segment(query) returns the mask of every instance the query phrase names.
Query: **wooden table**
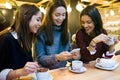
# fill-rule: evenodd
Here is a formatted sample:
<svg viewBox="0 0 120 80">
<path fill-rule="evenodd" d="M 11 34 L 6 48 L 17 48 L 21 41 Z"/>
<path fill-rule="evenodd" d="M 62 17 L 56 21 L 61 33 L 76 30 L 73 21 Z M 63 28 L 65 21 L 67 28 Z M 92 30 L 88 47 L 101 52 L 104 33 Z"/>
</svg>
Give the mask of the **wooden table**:
<svg viewBox="0 0 120 80">
<path fill-rule="evenodd" d="M 120 80 L 120 66 L 118 66 L 115 70 L 111 71 L 108 71 L 96 68 L 94 65 L 95 65 L 95 61 L 93 61 L 88 64 L 84 64 L 84 67 L 88 68 L 87 69 L 87 71 L 83 73 L 79 74 L 77 74 L 70 72 L 67 68 L 61 69 L 51 70 L 50 72 L 54 79 L 55 80 Z M 118 56 L 112 57 L 115 59 L 120 63 L 120 55 Z"/>
<path fill-rule="evenodd" d="M 67 67 L 63 68 L 55 69 L 50 71 L 50 73 L 53 77 L 53 80 L 120 80 L 120 65 L 114 70 L 113 71 L 109 71 L 96 68 L 95 65 L 95 61 L 93 61 L 88 64 L 84 64 L 84 67 L 88 68 L 87 69 L 87 71 L 83 73 L 78 74 L 70 72 Z M 113 59 L 116 59 L 120 64 L 120 55 L 116 56 L 114 56 Z"/>
</svg>

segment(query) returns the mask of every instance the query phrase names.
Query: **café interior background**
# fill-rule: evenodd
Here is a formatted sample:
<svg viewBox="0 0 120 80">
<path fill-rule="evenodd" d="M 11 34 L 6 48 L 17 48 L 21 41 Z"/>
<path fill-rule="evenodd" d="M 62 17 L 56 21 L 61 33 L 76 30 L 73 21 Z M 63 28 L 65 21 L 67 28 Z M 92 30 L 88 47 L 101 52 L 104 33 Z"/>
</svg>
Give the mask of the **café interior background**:
<svg viewBox="0 0 120 80">
<path fill-rule="evenodd" d="M 118 36 L 118 37 L 120 41 L 120 6 L 119 8 L 120 4 L 120 0 L 65 0 L 66 4 L 67 4 L 67 8 L 69 15 L 68 20 L 68 24 L 71 34 L 71 35 L 75 33 L 79 28 L 80 23 L 79 20 L 79 16 L 81 11 L 84 7 L 88 5 L 92 5 L 96 6 L 99 10 L 101 14 L 104 25 L 104 27 L 108 32 L 108 33 L 113 35 Z M 2 17 L 3 18 L 2 23 L 1 21 L 2 25 L 0 25 L 0 31 L 1 31 L 6 28 L 10 26 L 11 23 L 14 18 L 14 14 L 16 9 L 22 4 L 24 3 L 28 3 L 37 4 L 40 8 L 44 15 L 45 13 L 45 8 L 47 4 L 50 0 L 0 0 L 0 22 Z"/>
</svg>

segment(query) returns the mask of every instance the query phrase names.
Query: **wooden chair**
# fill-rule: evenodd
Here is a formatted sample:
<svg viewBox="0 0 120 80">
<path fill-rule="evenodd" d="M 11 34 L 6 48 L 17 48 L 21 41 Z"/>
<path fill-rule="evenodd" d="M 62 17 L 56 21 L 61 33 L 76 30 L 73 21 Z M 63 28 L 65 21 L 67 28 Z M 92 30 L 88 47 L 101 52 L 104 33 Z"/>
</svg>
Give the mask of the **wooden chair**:
<svg viewBox="0 0 120 80">
<path fill-rule="evenodd" d="M 0 36 L 1 36 L 10 31 L 10 27 L 5 29 L 1 31 L 0 32 Z"/>
</svg>

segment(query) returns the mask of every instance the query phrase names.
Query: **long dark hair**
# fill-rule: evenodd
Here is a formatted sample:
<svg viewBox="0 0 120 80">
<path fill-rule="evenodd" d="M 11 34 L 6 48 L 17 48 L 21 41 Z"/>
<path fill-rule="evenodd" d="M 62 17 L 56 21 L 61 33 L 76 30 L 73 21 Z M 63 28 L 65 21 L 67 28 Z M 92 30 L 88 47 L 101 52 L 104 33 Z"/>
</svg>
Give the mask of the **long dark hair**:
<svg viewBox="0 0 120 80">
<path fill-rule="evenodd" d="M 38 7 L 34 5 L 30 4 L 24 4 L 19 7 L 21 8 L 19 8 L 17 13 L 16 14 L 15 20 L 13 24 L 11 26 L 12 29 L 16 31 L 18 36 L 18 40 L 20 44 L 23 48 L 24 50 L 28 52 L 31 51 L 32 45 L 32 40 L 34 36 L 34 34 L 30 32 L 29 25 L 29 23 L 33 15 L 38 14 L 36 13 L 40 11 Z"/>
<path fill-rule="evenodd" d="M 81 18 L 83 15 L 87 15 L 91 18 L 95 25 L 95 30 L 94 28 L 95 34 L 96 36 L 100 34 L 101 33 L 102 33 L 103 28 L 103 24 L 100 13 L 99 13 L 98 9 L 94 6 L 88 6 L 81 12 L 80 16 L 80 20 L 81 22 Z M 84 28 L 81 29 L 84 30 Z"/>
<path fill-rule="evenodd" d="M 52 14 L 54 10 L 60 6 L 63 6 L 67 11 L 67 8 L 65 2 L 62 0 L 54 0 L 50 2 L 49 2 L 46 9 L 48 9 L 45 11 L 47 11 L 45 16 L 44 16 L 42 24 L 40 28 L 41 31 L 39 32 L 44 31 L 47 39 L 46 42 L 47 45 L 52 45 L 53 43 L 53 34 L 52 29 L 53 23 Z M 62 45 L 68 44 L 67 43 L 69 37 L 67 36 L 69 36 L 68 33 L 67 23 L 68 21 L 68 14 L 66 10 L 66 17 L 61 26 L 61 41 Z"/>
</svg>

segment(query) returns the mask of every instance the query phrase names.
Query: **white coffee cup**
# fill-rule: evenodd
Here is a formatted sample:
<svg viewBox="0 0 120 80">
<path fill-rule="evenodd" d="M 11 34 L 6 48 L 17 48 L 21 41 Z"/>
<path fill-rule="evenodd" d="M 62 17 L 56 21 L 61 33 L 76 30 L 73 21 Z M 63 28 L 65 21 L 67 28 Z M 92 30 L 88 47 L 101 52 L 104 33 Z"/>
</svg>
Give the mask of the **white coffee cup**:
<svg viewBox="0 0 120 80">
<path fill-rule="evenodd" d="M 81 61 L 76 60 L 72 61 L 72 69 L 75 70 L 80 70 L 83 66 L 83 62 Z"/>
<path fill-rule="evenodd" d="M 51 75 L 50 76 L 49 69 L 48 71 L 42 72 L 37 72 L 36 74 L 37 80 L 49 80 L 49 79 Z"/>
<path fill-rule="evenodd" d="M 116 65 L 117 61 L 112 59 L 99 58 L 97 58 L 96 61 L 97 65 L 103 67 L 109 68 L 110 67 L 114 67 Z"/>
<path fill-rule="evenodd" d="M 114 37 L 111 37 L 109 41 L 106 43 L 109 45 L 113 45 L 114 43 Z"/>
</svg>

